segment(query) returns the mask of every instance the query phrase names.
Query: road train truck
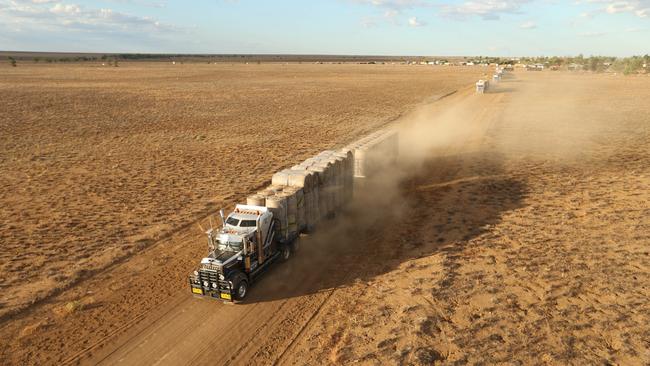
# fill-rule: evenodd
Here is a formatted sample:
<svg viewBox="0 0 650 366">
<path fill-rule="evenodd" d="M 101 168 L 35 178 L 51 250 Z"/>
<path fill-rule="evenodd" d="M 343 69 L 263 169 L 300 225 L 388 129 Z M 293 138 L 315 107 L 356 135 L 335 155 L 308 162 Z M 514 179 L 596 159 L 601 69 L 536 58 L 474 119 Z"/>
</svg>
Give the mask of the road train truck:
<svg viewBox="0 0 650 366">
<path fill-rule="evenodd" d="M 198 296 L 203 296 L 230 301 L 243 300 L 248 292 L 249 285 L 274 262 L 281 260 L 286 261 L 298 247 L 298 234 L 281 236 L 279 221 L 267 207 L 237 204 L 233 212 L 226 217 L 222 216 L 223 226 L 217 230 L 211 229 L 206 231 L 208 242 L 208 255 L 201 260 L 200 265 L 190 276 L 189 280 L 192 293 Z"/>
<path fill-rule="evenodd" d="M 242 300 L 247 294 L 250 285 L 275 262 L 286 260 L 297 250 L 301 233 L 311 233 L 322 222 L 333 218 L 343 211 L 352 198 L 355 190 L 359 193 L 369 180 L 376 179 L 377 173 L 396 164 L 398 149 L 398 135 L 395 129 L 386 128 L 375 132 L 337 151 L 327 150 L 292 167 L 275 173 L 271 180 L 271 185 L 246 199 L 246 205 L 236 205 L 234 211 L 226 217 L 221 213 L 223 227 L 217 230 L 212 229 L 207 231 L 209 254 L 201 260 L 199 267 L 189 277 L 191 292 L 197 296 L 233 301 Z"/>
</svg>

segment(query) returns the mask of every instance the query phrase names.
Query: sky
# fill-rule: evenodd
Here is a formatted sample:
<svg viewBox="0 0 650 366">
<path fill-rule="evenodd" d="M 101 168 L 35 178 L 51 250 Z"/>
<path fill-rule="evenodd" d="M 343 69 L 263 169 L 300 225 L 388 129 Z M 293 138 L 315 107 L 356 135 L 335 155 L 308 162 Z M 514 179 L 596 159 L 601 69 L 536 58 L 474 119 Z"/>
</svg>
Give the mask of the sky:
<svg viewBox="0 0 650 366">
<path fill-rule="evenodd" d="M 449 56 L 543 56 L 598 55 L 624 56 L 650 54 L 650 0 L 456 0 L 450 1 L 428 0 L 168 0 L 0 0 L 0 50 L 13 51 L 156 53 L 396 55 Z"/>
</svg>

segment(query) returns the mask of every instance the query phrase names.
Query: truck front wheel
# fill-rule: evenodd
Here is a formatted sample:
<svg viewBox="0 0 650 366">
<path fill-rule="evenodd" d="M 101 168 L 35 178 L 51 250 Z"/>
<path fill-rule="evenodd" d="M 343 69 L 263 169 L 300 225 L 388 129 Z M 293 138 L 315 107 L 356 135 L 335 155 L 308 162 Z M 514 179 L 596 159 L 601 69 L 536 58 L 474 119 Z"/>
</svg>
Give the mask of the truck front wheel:
<svg viewBox="0 0 650 366">
<path fill-rule="evenodd" d="M 293 242 L 291 245 L 291 251 L 294 253 L 298 252 L 298 251 L 300 247 L 300 237 L 297 237 Z"/>
<path fill-rule="evenodd" d="M 234 291 L 234 296 L 236 300 L 242 300 L 246 297 L 248 288 L 248 283 L 246 279 L 241 276 L 236 276 L 236 282 L 235 280 L 233 289 Z"/>
<path fill-rule="evenodd" d="M 283 245 L 281 251 L 282 259 L 283 261 L 287 261 L 290 258 L 291 254 L 291 250 L 289 246 L 290 245 Z"/>
</svg>

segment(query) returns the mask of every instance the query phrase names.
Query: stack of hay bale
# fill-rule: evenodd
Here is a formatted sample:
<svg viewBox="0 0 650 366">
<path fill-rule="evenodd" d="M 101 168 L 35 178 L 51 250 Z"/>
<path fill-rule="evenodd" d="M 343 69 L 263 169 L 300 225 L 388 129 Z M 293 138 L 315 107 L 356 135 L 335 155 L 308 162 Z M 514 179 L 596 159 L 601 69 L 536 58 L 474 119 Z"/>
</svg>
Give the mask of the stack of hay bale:
<svg viewBox="0 0 650 366">
<path fill-rule="evenodd" d="M 352 187 L 356 190 L 362 189 L 367 178 L 375 176 L 382 170 L 396 163 L 399 149 L 399 137 L 397 131 L 393 129 L 382 129 L 363 138 L 345 148 L 353 153 L 353 159 L 354 163 L 353 170 L 353 180 Z"/>
<path fill-rule="evenodd" d="M 320 220 L 333 216 L 351 201 L 358 179 L 375 176 L 380 169 L 396 162 L 398 150 L 398 133 L 392 129 L 383 129 L 365 137 L 350 145 L 337 151 L 327 150 L 292 167 L 276 173 L 272 176 L 271 185 L 247 198 L 247 204 L 268 207 L 279 223 L 278 233 L 281 239 L 287 239 L 302 232 L 313 230 Z"/>
</svg>

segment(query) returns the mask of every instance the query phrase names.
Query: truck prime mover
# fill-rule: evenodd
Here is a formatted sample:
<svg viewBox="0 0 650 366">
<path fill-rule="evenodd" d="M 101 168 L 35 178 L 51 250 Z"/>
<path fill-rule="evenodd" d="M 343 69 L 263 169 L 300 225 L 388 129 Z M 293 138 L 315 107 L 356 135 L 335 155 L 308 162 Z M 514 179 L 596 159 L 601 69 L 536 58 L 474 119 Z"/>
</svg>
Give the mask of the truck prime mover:
<svg viewBox="0 0 650 366">
<path fill-rule="evenodd" d="M 223 227 L 216 231 L 212 229 L 207 231 L 209 255 L 201 260 L 201 265 L 190 277 L 190 282 L 192 293 L 230 301 L 241 300 L 246 296 L 250 284 L 273 263 L 279 259 L 288 260 L 292 252 L 297 250 L 298 242 L 298 235 L 294 234 L 283 240 L 275 229 L 280 226 L 278 221 L 266 207 L 243 205 L 236 205 L 235 210 L 224 219 Z"/>
</svg>

